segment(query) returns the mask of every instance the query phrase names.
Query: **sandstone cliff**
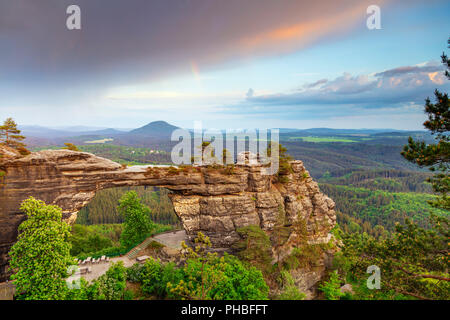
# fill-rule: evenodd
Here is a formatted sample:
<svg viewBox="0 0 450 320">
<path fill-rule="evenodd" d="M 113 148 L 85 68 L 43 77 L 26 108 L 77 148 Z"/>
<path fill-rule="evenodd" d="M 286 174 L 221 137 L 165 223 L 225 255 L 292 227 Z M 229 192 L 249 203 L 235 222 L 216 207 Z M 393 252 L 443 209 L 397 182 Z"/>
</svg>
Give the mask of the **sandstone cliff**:
<svg viewBox="0 0 450 320">
<path fill-rule="evenodd" d="M 210 236 L 214 248 L 228 250 L 233 243 L 240 238 L 237 228 L 249 225 L 257 225 L 270 234 L 281 211 L 289 225 L 300 219 L 306 222 L 307 234 L 309 243 L 327 243 L 330 239 L 329 232 L 335 224 L 334 202 L 320 192 L 317 184 L 310 177 L 300 160 L 291 162 L 292 172 L 287 175 L 287 184 L 274 183 L 274 177 L 261 174 L 262 167 L 258 165 L 248 165 L 236 166 L 232 172 L 220 168 L 190 167 L 177 169 L 171 168 L 149 168 L 145 166 L 136 166 L 125 168 L 115 162 L 86 153 L 66 150 L 49 150 L 33 153 L 25 157 L 3 150 L 4 155 L 0 160 L 0 170 L 7 172 L 0 181 L 0 281 L 5 280 L 7 260 L 6 254 L 17 237 L 17 227 L 25 217 L 19 210 L 20 203 L 29 196 L 33 196 L 50 204 L 56 204 L 63 209 L 65 219 L 70 222 L 75 221 L 77 212 L 90 201 L 98 190 L 106 188 L 143 185 L 164 187 L 173 191 L 171 198 L 176 213 L 179 217 L 189 237 L 194 237 L 199 230 Z M 323 273 L 325 263 L 322 258 L 316 270 L 303 270 L 295 277 L 301 290 L 309 290 L 320 278 Z M 297 236 L 292 232 L 282 249 L 281 255 L 287 255 L 293 245 L 291 240 Z M 279 251 L 275 256 L 281 256 Z"/>
</svg>

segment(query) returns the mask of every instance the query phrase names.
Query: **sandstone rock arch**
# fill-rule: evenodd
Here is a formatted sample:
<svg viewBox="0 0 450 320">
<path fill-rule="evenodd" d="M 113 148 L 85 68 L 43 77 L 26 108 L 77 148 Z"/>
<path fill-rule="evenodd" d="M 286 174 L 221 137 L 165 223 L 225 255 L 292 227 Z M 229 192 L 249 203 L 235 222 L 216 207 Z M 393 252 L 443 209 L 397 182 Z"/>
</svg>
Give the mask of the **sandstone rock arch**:
<svg viewBox="0 0 450 320">
<path fill-rule="evenodd" d="M 289 182 L 284 184 L 273 183 L 273 177 L 260 174 L 263 168 L 258 165 L 251 166 L 247 165 L 236 166 L 232 173 L 220 168 L 190 167 L 176 169 L 172 168 L 150 168 L 146 166 L 124 167 L 112 161 L 87 153 L 64 150 L 45 150 L 22 157 L 11 155 L 1 162 L 1 169 L 7 173 L 0 185 L 0 281 L 6 280 L 7 253 L 17 237 L 17 227 L 25 217 L 19 210 L 20 203 L 31 195 L 48 203 L 60 206 L 63 210 L 65 219 L 70 222 L 75 221 L 77 212 L 90 201 L 98 190 L 123 186 L 154 186 L 163 187 L 173 191 L 171 198 L 176 213 L 179 217 L 188 236 L 192 238 L 200 231 L 210 236 L 213 247 L 227 250 L 239 237 L 236 228 L 249 225 L 259 225 L 263 230 L 270 232 L 274 225 L 279 211 L 284 210 L 287 221 L 294 221 L 300 217 L 307 222 L 309 240 L 313 242 L 326 242 L 330 240 L 329 232 L 335 223 L 334 201 L 321 193 L 317 185 L 308 174 L 301 161 L 291 161 L 293 172 L 288 174 Z"/>
</svg>

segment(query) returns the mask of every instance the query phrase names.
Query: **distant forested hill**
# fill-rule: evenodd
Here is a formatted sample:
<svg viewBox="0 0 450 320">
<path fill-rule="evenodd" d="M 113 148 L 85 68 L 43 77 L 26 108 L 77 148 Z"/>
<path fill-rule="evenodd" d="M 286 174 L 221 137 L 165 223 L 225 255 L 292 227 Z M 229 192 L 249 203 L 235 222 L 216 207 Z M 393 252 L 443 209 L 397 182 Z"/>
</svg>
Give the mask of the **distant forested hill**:
<svg viewBox="0 0 450 320">
<path fill-rule="evenodd" d="M 284 142 L 283 144 L 288 150 L 288 152 L 293 158 L 302 160 L 313 177 L 317 179 L 321 177 L 328 172 L 332 175 L 347 170 L 365 170 L 394 169 L 401 170 L 420 171 L 417 167 L 407 162 L 400 154 L 402 146 L 382 145 L 373 145 L 365 143 L 338 143 L 340 142 L 328 143 L 298 142 Z"/>
<path fill-rule="evenodd" d="M 433 199 L 434 195 L 422 193 L 404 192 L 388 192 L 380 190 L 373 190 L 348 186 L 327 184 L 320 184 L 320 189 L 335 201 L 336 205 L 336 211 L 341 213 L 338 217 L 338 222 L 345 231 L 363 231 L 370 232 L 378 226 L 382 226 L 385 230 L 392 231 L 397 223 L 403 223 L 405 218 L 410 218 L 419 225 L 425 227 L 429 226 L 427 218 L 431 212 L 441 215 L 447 215 L 448 212 L 441 210 L 432 208 L 427 202 Z M 353 230 L 350 221 L 356 222 L 361 226 L 357 228 L 353 225 Z"/>
<path fill-rule="evenodd" d="M 427 193 L 432 193 L 431 184 L 425 180 L 433 175 L 428 172 L 418 172 L 403 170 L 392 170 L 388 169 L 370 170 L 360 170 L 344 169 L 339 171 L 335 171 L 332 176 L 330 172 L 325 172 L 318 181 L 323 183 L 356 187 L 365 188 L 372 190 L 381 190 L 393 192 L 404 192 Z"/>
</svg>

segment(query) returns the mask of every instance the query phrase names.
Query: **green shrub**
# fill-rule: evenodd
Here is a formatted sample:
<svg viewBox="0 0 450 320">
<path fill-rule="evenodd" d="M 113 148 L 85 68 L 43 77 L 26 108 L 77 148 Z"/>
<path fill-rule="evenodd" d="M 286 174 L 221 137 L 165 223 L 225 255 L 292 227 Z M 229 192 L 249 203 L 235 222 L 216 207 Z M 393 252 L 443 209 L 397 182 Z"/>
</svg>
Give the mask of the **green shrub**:
<svg viewBox="0 0 450 320">
<path fill-rule="evenodd" d="M 288 176 L 284 175 L 280 175 L 282 174 L 278 175 L 277 180 L 279 183 L 284 184 L 288 183 L 290 181 Z"/>
<path fill-rule="evenodd" d="M 144 293 L 151 294 L 158 294 L 161 290 L 162 266 L 159 260 L 155 260 L 152 257 L 146 261 L 144 267 L 142 277 L 142 285 L 143 283 L 142 289 Z"/>
<path fill-rule="evenodd" d="M 94 293 L 92 298 L 95 300 L 120 300 L 124 299 L 126 286 L 127 273 L 127 269 L 123 266 L 123 262 L 119 261 L 118 263 L 113 263 L 106 273 L 97 279 L 92 286 Z"/>
<path fill-rule="evenodd" d="M 314 267 L 317 262 L 320 258 L 323 252 L 320 245 L 307 244 L 300 247 L 293 248 L 291 254 L 283 260 L 283 266 L 285 270 L 291 270 L 299 268 Z"/>
<path fill-rule="evenodd" d="M 182 270 L 183 278 L 177 282 L 169 282 L 168 287 L 173 294 L 184 299 L 241 300 L 263 300 L 268 298 L 268 293 L 269 289 L 263 278 L 262 272 L 254 267 L 246 267 L 240 260 L 233 256 L 226 254 L 222 257 L 212 256 L 206 261 L 201 258 L 192 258 L 187 260 L 185 265 Z"/>
<path fill-rule="evenodd" d="M 152 241 L 149 245 L 148 247 L 151 249 L 158 251 L 162 249 L 165 246 L 159 242 L 155 241 Z"/>
<path fill-rule="evenodd" d="M 271 248 L 272 248 L 270 239 L 264 231 L 258 226 L 247 226 L 237 229 L 238 234 L 241 236 L 241 240 L 237 241 L 232 247 L 236 252 L 237 257 L 243 261 L 252 265 L 260 269 L 265 275 L 270 273 L 272 268 L 271 261 L 272 261 Z"/>
<path fill-rule="evenodd" d="M 142 291 L 147 294 L 151 295 L 154 294 L 162 298 L 166 297 L 173 298 L 177 297 L 177 296 L 168 291 L 167 284 L 170 283 L 178 283 L 183 277 L 181 270 L 176 268 L 175 267 L 174 263 L 162 264 L 159 259 L 157 260 L 150 258 L 146 262 L 142 271 Z"/>
<path fill-rule="evenodd" d="M 127 280 L 133 283 L 137 283 L 142 282 L 144 273 L 144 268 L 146 267 L 142 264 L 136 263 L 135 264 L 127 269 Z"/>
<path fill-rule="evenodd" d="M 142 279 L 142 291 L 149 295 L 155 295 L 160 298 L 183 299 L 234 299 L 238 300 L 259 299 L 267 299 L 268 295 L 268 287 L 264 281 L 261 271 L 253 267 L 247 267 L 237 258 L 227 254 L 219 258 L 216 254 L 212 254 L 202 250 L 192 250 L 190 255 L 186 259 L 183 268 L 176 267 L 174 263 L 169 263 L 163 264 L 158 260 L 151 258 L 145 262 L 141 275 Z M 204 239 L 206 244 L 203 248 L 204 250 L 207 246 L 209 238 L 203 236 L 203 238 L 195 243 L 200 244 Z M 129 272 L 138 273 L 134 270 Z"/>
<path fill-rule="evenodd" d="M 184 170 L 180 170 L 175 167 L 171 166 L 170 166 L 167 171 L 169 175 L 176 175 L 183 171 Z"/>
<path fill-rule="evenodd" d="M 218 282 L 214 289 L 210 292 L 210 298 L 224 300 L 263 300 L 268 299 L 268 293 L 269 289 L 263 278 L 262 272 L 254 267 L 247 267 L 235 257 L 230 255 L 225 254 L 225 256 L 217 260 L 216 264 L 225 263 L 224 274 L 223 280 Z"/>
<path fill-rule="evenodd" d="M 295 285 L 294 279 L 293 278 L 291 274 L 287 271 L 282 271 L 280 276 L 282 285 L 282 290 L 281 294 L 276 298 L 279 300 L 304 300 L 306 296 L 305 294 L 298 289 Z"/>
<path fill-rule="evenodd" d="M 130 290 L 126 290 L 124 293 L 123 301 L 124 300 L 133 300 L 134 296 L 133 292 Z"/>
<path fill-rule="evenodd" d="M 160 291 L 161 293 L 166 295 L 168 297 L 166 298 L 174 299 L 178 299 L 181 297 L 176 294 L 170 291 L 169 288 L 168 284 L 171 283 L 177 283 L 182 279 L 184 278 L 184 273 L 183 275 L 182 269 L 176 267 L 174 263 L 172 262 L 168 262 L 170 263 L 165 264 L 162 269 L 161 280 L 161 287 Z"/>
<path fill-rule="evenodd" d="M 17 241 L 11 248 L 9 252 L 11 269 L 15 272 L 11 277 L 16 287 L 18 299 L 35 300 L 56 300 L 64 298 L 67 288 L 65 281 L 67 274 L 67 268 L 75 262 L 70 253 L 70 245 L 69 241 L 70 231 L 70 226 L 62 220 L 62 209 L 53 205 L 47 205 L 42 201 L 30 197 L 23 201 L 20 207 L 21 211 L 25 213 L 27 218 L 18 227 L 19 234 Z"/>
<path fill-rule="evenodd" d="M 328 281 L 326 281 L 318 287 L 325 294 L 325 298 L 328 300 L 339 300 L 344 294 L 340 291 L 341 283 L 339 276 L 337 272 L 332 272 Z"/>
<path fill-rule="evenodd" d="M 225 166 L 222 172 L 227 175 L 233 175 L 235 172 L 235 168 L 234 164 L 230 164 Z"/>
</svg>

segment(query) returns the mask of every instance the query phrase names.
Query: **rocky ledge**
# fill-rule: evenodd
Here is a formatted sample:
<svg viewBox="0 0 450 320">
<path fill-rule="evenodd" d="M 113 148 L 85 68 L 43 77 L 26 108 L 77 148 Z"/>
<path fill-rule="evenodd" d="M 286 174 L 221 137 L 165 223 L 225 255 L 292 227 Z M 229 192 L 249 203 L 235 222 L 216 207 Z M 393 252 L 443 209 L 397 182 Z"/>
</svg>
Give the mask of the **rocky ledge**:
<svg viewBox="0 0 450 320">
<path fill-rule="evenodd" d="M 325 243 L 330 241 L 329 233 L 335 224 L 334 202 L 322 193 L 299 160 L 291 162 L 292 171 L 283 178 L 284 183 L 277 183 L 275 177 L 262 174 L 263 168 L 259 165 L 240 165 L 228 170 L 220 167 L 195 167 L 171 168 L 140 166 L 126 167 L 109 160 L 87 153 L 64 150 L 47 150 L 33 153 L 24 157 L 17 154 L 10 150 L 0 150 L 0 168 L 4 173 L 0 180 L 0 281 L 6 277 L 7 253 L 17 236 L 17 227 L 25 218 L 19 209 L 20 203 L 29 196 L 60 206 L 63 210 L 65 219 L 70 223 L 74 223 L 78 211 L 90 201 L 98 190 L 108 188 L 123 186 L 155 186 L 164 187 L 172 191 L 171 198 L 176 213 L 179 217 L 188 235 L 191 239 L 200 231 L 210 237 L 214 248 L 228 250 L 240 237 L 236 229 L 250 225 L 258 225 L 270 235 L 281 212 L 285 217 L 285 223 L 289 225 L 301 219 L 306 223 L 308 243 Z M 325 263 L 323 258 L 317 271 L 307 270 L 302 275 L 314 273 L 307 279 L 298 276 L 300 289 L 308 290 L 320 279 Z M 283 255 L 289 254 L 289 240 L 283 248 Z M 295 238 L 295 231 L 292 231 L 289 239 Z M 279 252 L 273 255 L 280 257 Z"/>
</svg>

